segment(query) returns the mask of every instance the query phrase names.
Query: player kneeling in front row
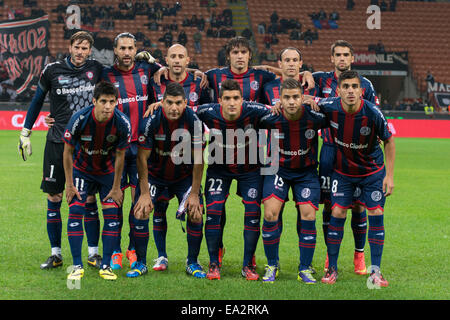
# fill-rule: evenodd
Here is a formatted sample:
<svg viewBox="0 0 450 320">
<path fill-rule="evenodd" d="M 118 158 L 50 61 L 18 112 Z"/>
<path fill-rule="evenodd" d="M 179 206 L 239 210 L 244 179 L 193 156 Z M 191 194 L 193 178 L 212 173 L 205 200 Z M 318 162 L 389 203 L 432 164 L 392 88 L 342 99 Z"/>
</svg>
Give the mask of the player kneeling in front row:
<svg viewBox="0 0 450 320">
<path fill-rule="evenodd" d="M 111 256 L 119 238 L 119 220 L 118 212 L 123 200 L 123 193 L 120 188 L 125 152 L 129 145 L 131 137 L 131 126 L 128 118 L 116 108 L 119 93 L 112 83 L 101 82 L 96 85 L 94 92 L 93 105 L 82 109 L 73 115 L 66 128 L 63 139 L 65 143 L 63 158 L 66 181 L 66 199 L 69 205 L 68 230 L 68 237 L 72 255 L 74 268 L 68 276 L 69 280 L 79 280 L 84 276 L 84 271 L 81 256 L 83 237 L 82 219 L 85 213 L 87 190 L 99 190 L 104 220 L 104 224 L 102 236 L 103 248 L 102 268 L 98 272 L 103 279 L 112 280 L 118 279 L 110 267 Z"/>
<path fill-rule="evenodd" d="M 289 188 L 292 188 L 294 199 L 300 211 L 300 216 L 297 225 L 297 231 L 299 238 L 300 259 L 298 280 L 307 284 L 316 284 L 311 266 L 316 244 L 316 227 L 315 223 L 320 197 L 320 186 L 317 172 L 318 136 L 317 131 L 327 125 L 324 114 L 313 111 L 310 107 L 303 104 L 303 97 L 301 84 L 296 79 L 286 79 L 281 85 L 281 98 L 282 110 L 280 114 L 264 116 L 261 120 L 262 126 L 272 130 L 277 129 L 279 133 L 271 134 L 271 137 L 278 140 L 278 157 L 273 157 L 278 163 L 278 173 L 264 176 L 263 200 L 264 206 L 264 220 L 262 230 L 263 243 L 268 263 L 263 279 L 264 283 L 273 283 L 278 275 L 279 269 L 278 253 L 280 237 L 279 216 L 283 204 L 288 197 Z"/>
<path fill-rule="evenodd" d="M 187 211 L 187 236 L 188 250 L 186 272 L 197 278 L 205 278 L 206 274 L 197 260 L 200 250 L 203 234 L 202 205 L 200 192 L 203 169 L 203 127 L 202 123 L 190 108 L 186 108 L 187 102 L 184 89 L 179 83 L 172 82 L 167 85 L 162 102 L 162 108 L 158 108 L 153 115 L 145 120 L 140 127 L 137 163 L 139 180 L 136 196 L 137 201 L 134 207 L 134 226 L 133 231 L 136 241 L 137 264 L 135 268 L 127 273 L 127 277 L 138 277 L 148 272 L 146 264 L 147 249 L 149 238 L 149 213 L 154 209 L 159 216 L 166 216 L 167 202 L 175 195 L 181 204 L 184 198 Z"/>
<path fill-rule="evenodd" d="M 337 281 L 337 262 L 348 208 L 351 208 L 353 195 L 358 186 L 361 190 L 361 200 L 367 209 L 369 225 L 368 240 L 370 245 L 372 268 L 370 278 L 375 285 L 386 287 L 388 283 L 380 272 L 380 267 L 385 235 L 383 216 L 384 206 L 386 197 L 392 193 L 394 185 L 393 179 L 395 154 L 395 144 L 387 122 L 380 110 L 371 102 L 361 99 L 361 81 L 357 72 L 349 70 L 341 73 L 338 80 L 339 97 L 321 100 L 319 106 L 322 112 L 326 114 L 330 122 L 331 136 L 337 148 L 337 154 L 331 181 L 332 214 L 327 235 L 327 249 L 329 260 L 329 268 L 322 279 L 322 283 L 333 284 Z M 384 141 L 385 163 L 383 153 L 378 140 Z"/>
</svg>

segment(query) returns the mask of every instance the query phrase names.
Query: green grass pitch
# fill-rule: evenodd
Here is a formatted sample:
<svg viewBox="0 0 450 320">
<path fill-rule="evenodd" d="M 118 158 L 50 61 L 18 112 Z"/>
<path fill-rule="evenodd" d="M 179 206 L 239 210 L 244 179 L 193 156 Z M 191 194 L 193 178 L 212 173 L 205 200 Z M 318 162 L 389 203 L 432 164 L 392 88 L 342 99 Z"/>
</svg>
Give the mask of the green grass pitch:
<svg viewBox="0 0 450 320">
<path fill-rule="evenodd" d="M 123 299 L 137 300 L 141 299 L 196 300 L 208 299 L 235 300 L 271 300 L 356 299 L 361 300 L 407 299 L 446 300 L 450 298 L 449 264 L 450 186 L 450 139 L 416 139 L 396 138 L 397 150 L 394 194 L 388 198 L 385 210 L 386 237 L 381 269 L 390 283 L 389 287 L 378 290 L 368 288 L 366 282 L 367 277 L 355 275 L 353 271 L 353 238 L 348 217 L 339 260 L 340 273 L 338 282 L 332 286 L 319 283 L 311 287 L 296 281 L 299 258 L 298 239 L 295 229 L 296 215 L 292 202 L 288 203 L 284 216 L 284 227 L 280 247 L 281 272 L 278 281 L 271 285 L 245 281 L 240 274 L 243 252 L 243 205 L 236 195 L 234 182 L 227 204 L 227 222 L 224 239 L 226 250 L 221 281 L 192 279 L 185 274 L 186 237 L 175 217 L 175 200 L 168 209 L 168 240 L 169 270 L 165 272 L 150 271 L 148 275 L 137 279 L 125 278 L 128 266 L 118 272 L 118 280 L 111 283 L 100 278 L 97 271 L 85 265 L 86 272 L 79 289 L 69 289 L 66 280 L 67 268 L 72 262 L 66 231 L 68 208 L 64 201 L 61 209 L 63 221 L 63 248 L 64 266 L 55 270 L 43 271 L 38 266 L 51 254 L 46 231 L 46 199 L 40 188 L 45 132 L 34 132 L 32 136 L 33 154 L 28 161 L 23 162 L 16 151 L 19 131 L 0 131 L 0 244 L 0 300 L 43 299 Z M 326 251 L 321 226 L 321 205 L 317 218 L 317 243 L 313 264 L 319 273 L 315 277 L 320 281 Z M 261 238 L 256 252 L 258 271 L 262 276 L 266 261 Z M 149 266 L 156 257 L 156 250 L 151 235 L 148 252 Z M 208 254 L 204 240 L 199 260 L 205 268 L 208 263 Z M 126 248 L 128 227 L 125 222 L 122 239 L 122 248 Z M 370 248 L 366 242 L 366 264 L 370 266 Z M 130 196 L 127 190 L 124 212 L 128 213 Z M 83 256 L 87 259 L 87 245 L 84 239 Z"/>
</svg>

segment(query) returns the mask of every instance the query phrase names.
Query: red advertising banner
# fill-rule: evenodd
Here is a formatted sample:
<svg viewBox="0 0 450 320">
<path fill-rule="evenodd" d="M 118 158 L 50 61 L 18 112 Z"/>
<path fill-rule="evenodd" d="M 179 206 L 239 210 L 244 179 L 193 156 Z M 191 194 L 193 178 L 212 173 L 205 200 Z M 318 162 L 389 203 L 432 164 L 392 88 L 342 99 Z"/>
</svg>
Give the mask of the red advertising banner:
<svg viewBox="0 0 450 320">
<path fill-rule="evenodd" d="M 396 119 L 389 119 L 388 122 L 392 133 L 397 137 L 409 137 L 432 138 L 450 138 L 450 120 L 428 120 Z"/>
<path fill-rule="evenodd" d="M 392 133 L 397 137 L 410 137 L 433 138 L 450 138 L 450 120 L 432 120 L 392 119 L 388 119 L 389 126 Z M 0 111 L 0 130 L 20 130 L 23 126 L 26 115 L 26 111 Z M 45 122 L 45 118 L 50 112 L 41 112 L 38 117 L 33 127 L 33 130 L 47 130 L 48 128 Z"/>
<path fill-rule="evenodd" d="M 25 121 L 26 111 L 0 111 L 0 130 L 21 130 Z M 50 112 L 41 112 L 38 117 L 33 127 L 33 130 L 46 130 L 49 128 L 45 123 L 45 118 Z"/>
</svg>

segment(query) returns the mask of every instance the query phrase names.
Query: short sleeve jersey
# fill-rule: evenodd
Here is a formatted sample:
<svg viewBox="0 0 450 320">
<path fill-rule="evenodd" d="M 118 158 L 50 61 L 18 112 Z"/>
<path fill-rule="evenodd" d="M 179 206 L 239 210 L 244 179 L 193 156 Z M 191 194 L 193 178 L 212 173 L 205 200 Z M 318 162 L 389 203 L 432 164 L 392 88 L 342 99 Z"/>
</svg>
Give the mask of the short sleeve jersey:
<svg viewBox="0 0 450 320">
<path fill-rule="evenodd" d="M 319 104 L 322 112 L 326 114 L 329 121 L 331 137 L 337 148 L 335 164 L 334 169 L 341 174 L 356 177 L 368 176 L 381 170 L 384 166 L 384 159 L 383 152 L 379 143 L 379 139 L 385 141 L 391 138 L 392 134 L 389 129 L 388 124 L 384 116 L 378 107 L 372 103 L 366 100 L 361 99 L 361 104 L 356 112 L 350 113 L 346 112 L 342 105 L 340 96 L 321 100 Z"/>
<path fill-rule="evenodd" d="M 116 108 L 110 119 L 104 122 L 98 122 L 94 115 L 94 106 L 89 106 L 74 114 L 67 125 L 63 138 L 64 142 L 74 147 L 74 167 L 83 172 L 95 175 L 104 175 L 114 172 L 114 165 L 116 149 L 128 149 L 131 138 L 131 125 L 127 116 Z"/>
<path fill-rule="evenodd" d="M 145 61 L 137 61 L 132 69 L 125 71 L 119 69 L 116 65 L 104 69 L 101 79 L 110 82 L 114 84 L 118 90 L 119 94 L 118 103 L 118 108 L 129 117 L 132 127 L 132 142 L 137 141 L 138 137 L 139 124 L 147 108 L 149 96 L 151 89 L 149 84 L 154 74 L 161 66 L 158 64 L 150 64 Z"/>
<path fill-rule="evenodd" d="M 337 90 L 338 84 L 338 79 L 334 71 L 326 72 L 319 71 L 313 73 L 314 80 L 316 85 L 314 91 L 311 92 L 311 94 L 317 97 L 323 98 L 334 97 L 338 96 Z M 362 98 L 379 106 L 379 101 L 376 95 L 375 90 L 370 80 L 360 75 L 361 82 L 362 94 Z M 322 132 L 322 136 L 324 143 L 332 143 L 330 134 L 329 129 L 323 129 Z"/>
<path fill-rule="evenodd" d="M 250 67 L 244 74 L 236 74 L 228 67 L 223 68 L 217 68 L 206 71 L 206 73 L 209 83 L 209 85 L 213 91 L 213 102 L 217 103 L 219 96 L 220 86 L 223 81 L 230 79 L 237 81 L 240 85 L 243 95 L 244 100 L 249 101 L 261 102 L 264 99 L 263 94 L 263 88 L 265 84 L 275 79 L 276 75 L 273 73 L 263 70 L 257 70 Z"/>
<path fill-rule="evenodd" d="M 256 148 L 258 144 L 254 139 L 258 139 L 258 133 L 257 131 L 260 127 L 259 119 L 270 113 L 269 108 L 262 104 L 244 101 L 239 118 L 233 121 L 226 120 L 223 115 L 221 105 L 217 103 L 207 104 L 198 106 L 197 113 L 198 117 L 209 129 L 209 148 L 210 156 L 214 158 L 216 162 L 208 164 L 208 168 L 230 174 L 237 175 L 256 170 L 261 167 L 260 162 L 254 157 L 257 152 Z"/>
<path fill-rule="evenodd" d="M 261 125 L 269 130 L 274 129 L 278 130 L 274 138 L 277 138 L 279 147 L 279 166 L 288 169 L 302 169 L 308 167 L 317 165 L 318 145 L 318 130 L 327 126 L 326 116 L 322 113 L 312 110 L 309 106 L 303 105 L 303 112 L 299 120 L 288 120 L 282 112 L 277 115 L 269 114 L 261 119 Z M 272 149 L 268 147 L 268 152 Z"/>
<path fill-rule="evenodd" d="M 169 120 L 166 116 L 163 108 L 158 108 L 153 115 L 145 119 L 140 127 L 139 134 L 139 147 L 144 149 L 151 150 L 148 162 L 148 169 L 149 175 L 166 181 L 175 182 L 184 178 L 192 174 L 193 166 L 193 160 L 192 153 L 188 155 L 181 154 L 187 150 L 203 150 L 203 125 L 192 109 L 186 107 L 180 118 L 176 120 Z M 182 137 L 181 134 L 189 133 L 189 136 Z M 180 143 L 188 143 L 190 147 L 186 145 Z M 185 145 L 187 148 L 180 148 Z M 183 161 L 183 159 L 188 159 L 188 161 Z"/>
<path fill-rule="evenodd" d="M 193 107 L 202 104 L 210 103 L 211 101 L 208 88 L 201 88 L 200 83 L 201 79 L 194 80 L 194 76 L 187 72 L 184 80 L 180 82 L 184 89 L 187 101 L 187 105 L 192 108 Z M 168 83 L 173 82 L 169 77 L 169 79 L 161 78 L 161 84 L 159 85 L 156 84 L 152 78 L 151 83 L 151 103 L 161 101 L 165 92 Z"/>
</svg>

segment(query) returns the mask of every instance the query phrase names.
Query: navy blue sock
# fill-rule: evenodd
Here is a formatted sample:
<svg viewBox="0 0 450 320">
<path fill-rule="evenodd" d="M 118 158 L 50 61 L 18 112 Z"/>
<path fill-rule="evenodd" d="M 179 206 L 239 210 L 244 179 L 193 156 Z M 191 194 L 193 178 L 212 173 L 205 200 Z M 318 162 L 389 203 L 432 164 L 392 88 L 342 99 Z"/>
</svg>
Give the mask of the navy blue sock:
<svg viewBox="0 0 450 320">
<path fill-rule="evenodd" d="M 219 263 L 218 259 L 220 242 L 221 238 L 221 218 L 223 211 L 224 204 L 222 203 L 212 202 L 207 208 L 207 218 L 205 224 L 205 237 L 207 245 L 209 255 L 210 259 L 210 263 Z"/>
<path fill-rule="evenodd" d="M 85 210 L 84 206 L 75 203 L 69 206 L 69 214 L 67 226 L 68 239 L 70 247 L 73 260 L 73 265 L 83 265 L 81 256 L 82 252 L 83 235 L 84 235 L 83 227 L 83 223 L 82 221 L 85 214 Z"/>
<path fill-rule="evenodd" d="M 61 205 L 62 201 L 57 202 L 53 202 L 47 199 L 47 229 L 48 237 L 50 242 L 51 248 L 61 248 L 61 242 L 62 224 L 60 210 Z"/>
<path fill-rule="evenodd" d="M 134 221 L 133 222 L 134 227 L 133 231 L 133 235 L 135 240 L 135 248 L 137 257 L 137 261 L 146 264 L 147 251 L 149 239 L 149 219 L 143 220 L 139 220 L 133 217 Z"/>
<path fill-rule="evenodd" d="M 102 210 L 104 219 L 104 223 L 102 235 L 103 250 L 103 254 L 102 263 L 108 266 L 110 265 L 111 257 L 115 249 L 118 245 L 119 237 L 119 208 L 110 208 Z"/>
<path fill-rule="evenodd" d="M 203 226 L 203 222 L 195 223 L 187 219 L 186 228 L 187 237 L 188 251 L 187 260 L 187 264 L 197 263 L 199 253 L 200 253 L 201 244 L 203 237 L 203 231 L 202 233 Z"/>
<path fill-rule="evenodd" d="M 99 240 L 100 236 L 100 223 L 99 219 L 97 203 L 93 202 L 91 203 L 86 203 L 85 206 L 84 227 L 86 232 L 87 242 L 89 247 L 98 247 Z"/>
<path fill-rule="evenodd" d="M 384 215 L 368 215 L 369 222 L 368 241 L 370 246 L 371 254 L 371 265 L 380 267 L 382 255 L 384 244 L 385 235 L 384 224 Z"/>
<path fill-rule="evenodd" d="M 251 262 L 256 250 L 260 234 L 260 221 L 261 213 L 260 206 L 254 201 L 246 202 L 244 201 L 245 210 L 244 219 L 244 230 L 243 234 L 244 238 L 244 248 L 243 267 L 248 266 Z"/>
<path fill-rule="evenodd" d="M 328 211 L 324 208 L 322 212 L 322 227 L 324 238 L 325 245 L 327 245 L 327 239 L 328 227 L 330 222 L 331 216 L 331 211 Z"/>
<path fill-rule="evenodd" d="M 262 229 L 262 237 L 263 241 L 264 249 L 268 263 L 268 265 L 273 266 L 277 265 L 279 258 L 278 254 L 279 252 L 279 247 L 280 235 L 279 222 L 278 220 L 270 222 L 264 219 Z"/>
<path fill-rule="evenodd" d="M 334 267 L 337 271 L 337 263 L 339 252 L 340 247 L 343 237 L 346 218 L 337 218 L 331 215 L 330 224 L 328 229 L 327 238 L 327 243 L 329 262 L 329 267 Z"/>
<path fill-rule="evenodd" d="M 156 202 L 154 209 L 153 220 L 153 235 L 155 243 L 158 253 L 158 257 L 162 256 L 167 257 L 166 246 L 167 225 L 166 210 L 169 204 L 165 202 Z"/>
<path fill-rule="evenodd" d="M 353 233 L 355 245 L 355 250 L 360 251 L 364 251 L 365 241 L 366 243 L 367 227 L 367 218 L 366 211 L 364 208 L 364 211 L 360 213 L 358 212 L 352 212 L 351 225 L 351 226 Z"/>
<path fill-rule="evenodd" d="M 315 220 L 309 221 L 311 220 L 302 220 L 301 223 L 302 227 L 301 231 L 301 235 L 299 239 L 300 263 L 299 271 L 306 270 L 311 266 L 314 253 L 316 245 L 316 227 Z"/>
</svg>

